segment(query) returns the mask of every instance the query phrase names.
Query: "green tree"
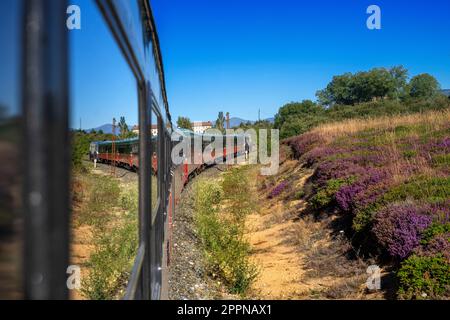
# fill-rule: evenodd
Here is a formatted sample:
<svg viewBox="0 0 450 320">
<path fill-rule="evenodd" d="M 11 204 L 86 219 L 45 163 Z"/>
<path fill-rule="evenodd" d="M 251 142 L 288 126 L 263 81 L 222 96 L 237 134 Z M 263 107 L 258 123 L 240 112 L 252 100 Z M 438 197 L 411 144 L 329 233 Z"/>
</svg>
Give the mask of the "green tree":
<svg viewBox="0 0 450 320">
<path fill-rule="evenodd" d="M 187 129 L 189 130 L 193 130 L 192 124 L 191 120 L 187 117 L 183 117 L 179 116 L 177 122 L 178 129 L 179 128 Z"/>
<path fill-rule="evenodd" d="M 408 74 L 409 74 L 408 70 L 402 66 L 393 66 L 389 71 L 394 82 L 396 90 L 395 89 L 395 94 L 394 98 L 402 98 L 409 94 L 408 78 Z"/>
<path fill-rule="evenodd" d="M 420 74 L 412 78 L 409 84 L 410 90 L 410 95 L 415 98 L 428 98 L 433 96 L 437 94 L 440 89 L 440 86 L 438 82 L 434 77 L 429 74 L 425 73 L 426 74 Z"/>
<path fill-rule="evenodd" d="M 129 134 L 129 129 L 125 119 L 126 118 L 122 116 L 121 118 L 120 116 L 120 120 L 118 125 L 120 129 L 120 136 L 122 139 L 126 138 Z"/>
<path fill-rule="evenodd" d="M 319 115 L 324 112 L 324 108 L 321 106 L 315 103 L 310 100 L 304 100 L 300 103 L 289 103 L 280 108 L 278 113 L 275 115 L 274 126 L 277 129 L 281 129 L 283 125 L 288 119 L 292 117 L 296 118 L 309 115 Z"/>
<path fill-rule="evenodd" d="M 341 104 L 351 104 L 354 100 L 352 96 L 352 89 L 353 75 L 350 73 L 345 73 L 345 74 L 333 77 L 332 81 L 328 84 L 326 88 L 317 92 L 316 95 L 320 104 L 327 106 L 332 105 L 336 103 Z"/>
<path fill-rule="evenodd" d="M 215 128 L 223 132 L 224 131 L 225 123 L 225 119 L 224 114 L 222 111 L 218 113 L 218 117 L 215 124 Z"/>
<path fill-rule="evenodd" d="M 336 104 L 349 105 L 387 98 L 397 98 L 405 95 L 407 85 L 408 71 L 402 66 L 396 66 L 390 69 L 382 68 L 375 68 L 368 71 L 359 72 L 355 74 L 349 73 L 333 77 L 332 81 L 328 84 L 326 88 L 317 92 L 316 94 L 319 103 L 325 106 L 332 106 Z"/>
</svg>

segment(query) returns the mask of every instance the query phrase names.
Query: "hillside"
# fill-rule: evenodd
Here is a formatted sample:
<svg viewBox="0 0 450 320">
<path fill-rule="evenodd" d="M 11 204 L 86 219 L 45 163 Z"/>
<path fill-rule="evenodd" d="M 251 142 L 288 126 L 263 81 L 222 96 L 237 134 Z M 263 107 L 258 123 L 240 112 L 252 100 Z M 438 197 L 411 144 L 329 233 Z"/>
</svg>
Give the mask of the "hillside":
<svg viewBox="0 0 450 320">
<path fill-rule="evenodd" d="M 317 217 L 321 217 L 337 213 L 343 226 L 343 230 L 361 257 L 375 257 L 379 265 L 393 267 L 398 287 L 397 294 L 398 298 L 450 298 L 450 111 L 446 111 L 362 120 L 349 120 L 320 126 L 304 134 L 285 140 L 284 144 L 291 147 L 294 156 L 304 168 L 313 170 L 312 176 L 301 190 L 291 190 L 293 194 L 307 201 L 311 213 Z M 279 197 L 287 187 L 298 185 L 296 181 L 290 181 L 287 176 L 285 180 L 279 179 L 273 187 L 273 197 Z"/>
</svg>

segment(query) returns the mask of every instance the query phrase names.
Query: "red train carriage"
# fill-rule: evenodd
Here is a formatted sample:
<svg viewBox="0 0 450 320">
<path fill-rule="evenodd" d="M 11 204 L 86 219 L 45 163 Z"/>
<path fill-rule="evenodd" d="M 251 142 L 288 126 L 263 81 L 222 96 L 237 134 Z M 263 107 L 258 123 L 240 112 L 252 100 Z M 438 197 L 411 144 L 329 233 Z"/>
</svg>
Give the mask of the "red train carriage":
<svg viewBox="0 0 450 320">
<path fill-rule="evenodd" d="M 91 143 L 90 152 L 90 158 L 93 162 L 94 158 L 99 162 L 109 164 L 114 164 L 114 165 L 136 171 L 139 169 L 139 138 L 132 138 L 123 140 L 95 142 Z M 156 152 L 153 152 L 151 159 L 152 169 L 154 174 L 157 174 L 158 168 L 158 164 Z M 156 150 L 156 145 L 157 141 L 156 137 L 152 137 L 152 144 L 153 150 Z"/>
</svg>

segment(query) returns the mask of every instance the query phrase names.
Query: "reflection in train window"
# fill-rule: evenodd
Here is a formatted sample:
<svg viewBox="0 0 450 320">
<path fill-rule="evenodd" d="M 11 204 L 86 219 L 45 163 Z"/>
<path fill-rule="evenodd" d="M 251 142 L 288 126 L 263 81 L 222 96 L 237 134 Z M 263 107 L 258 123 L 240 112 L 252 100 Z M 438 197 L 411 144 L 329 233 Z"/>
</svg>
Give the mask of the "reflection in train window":
<svg viewBox="0 0 450 320">
<path fill-rule="evenodd" d="M 159 120 L 156 114 L 152 111 L 151 118 L 151 143 L 152 165 L 151 192 L 151 194 L 152 222 L 155 218 L 159 200 L 158 183 L 158 175 L 160 170 L 158 170 L 161 163 L 159 156 L 159 151 L 160 146 L 159 141 L 160 129 Z"/>
<path fill-rule="evenodd" d="M 0 5 L 0 41 L 1 45 L 0 56 L 0 81 L 1 85 L 0 96 L 0 217 L 0 299 L 18 299 L 23 297 L 20 280 L 22 261 L 20 240 L 22 236 L 21 196 L 20 184 L 23 178 L 21 174 L 20 162 L 23 158 L 20 154 L 20 131 L 21 117 L 19 96 L 20 78 L 19 80 L 20 70 L 19 65 L 21 54 L 20 49 L 20 22 L 22 1 L 14 0 L 1 0 Z"/>
<path fill-rule="evenodd" d="M 135 77 L 94 1 L 83 0 L 73 3 L 81 6 L 83 16 L 82 29 L 69 32 L 71 64 L 71 94 L 72 184 L 71 264 L 81 267 L 81 290 L 71 290 L 71 299 L 116 299 L 123 298 L 138 246 L 138 176 L 139 162 L 138 91 Z"/>
</svg>

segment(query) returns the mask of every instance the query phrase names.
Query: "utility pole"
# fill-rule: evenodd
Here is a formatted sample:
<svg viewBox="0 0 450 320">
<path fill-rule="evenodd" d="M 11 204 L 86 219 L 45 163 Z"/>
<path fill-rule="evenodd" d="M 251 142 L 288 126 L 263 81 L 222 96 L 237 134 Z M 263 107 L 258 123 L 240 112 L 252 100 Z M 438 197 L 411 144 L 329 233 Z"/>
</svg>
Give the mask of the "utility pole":
<svg viewBox="0 0 450 320">
<path fill-rule="evenodd" d="M 116 120 L 117 119 L 113 118 L 112 131 L 113 135 L 112 140 L 112 160 L 111 164 L 112 164 L 111 169 L 111 173 L 115 178 L 116 154 L 116 147 L 115 143 L 116 133 Z"/>
<path fill-rule="evenodd" d="M 228 111 L 226 114 L 227 129 L 230 129 L 230 115 Z"/>
<path fill-rule="evenodd" d="M 260 112 L 262 110 L 258 109 L 258 122 L 260 122 L 261 121 Z"/>
</svg>

